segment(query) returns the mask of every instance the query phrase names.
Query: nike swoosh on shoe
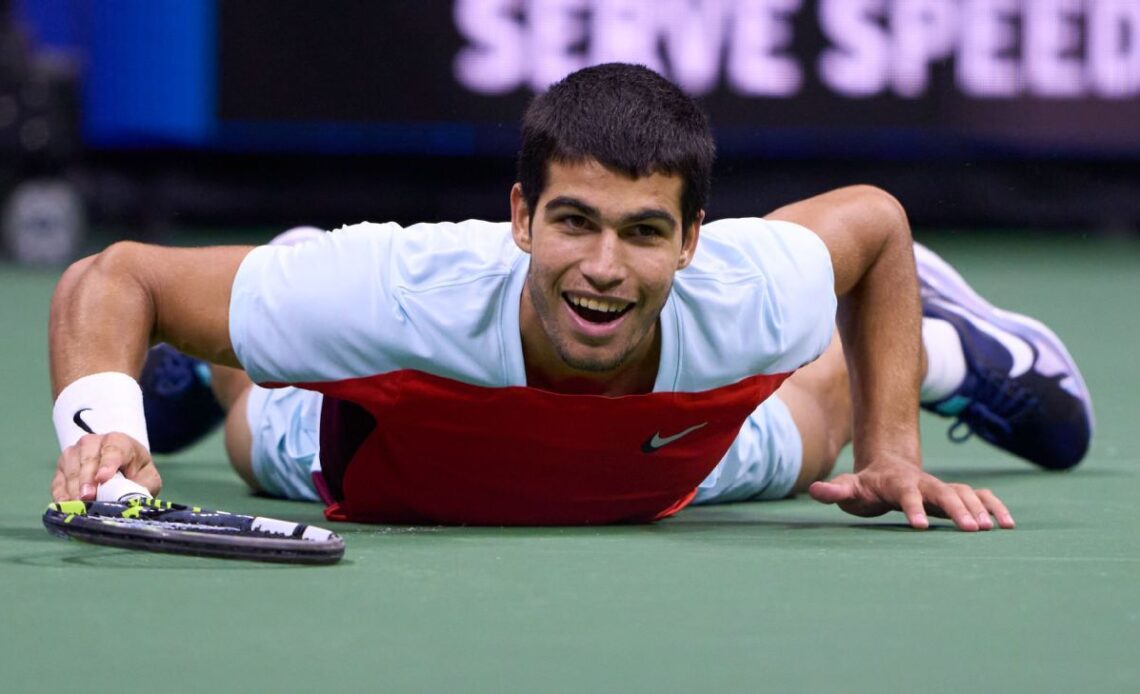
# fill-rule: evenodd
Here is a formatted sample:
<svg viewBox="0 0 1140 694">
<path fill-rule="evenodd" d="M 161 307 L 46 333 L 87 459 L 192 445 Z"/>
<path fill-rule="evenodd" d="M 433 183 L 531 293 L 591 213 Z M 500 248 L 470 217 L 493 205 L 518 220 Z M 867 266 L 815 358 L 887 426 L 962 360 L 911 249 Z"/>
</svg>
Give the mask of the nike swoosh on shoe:
<svg viewBox="0 0 1140 694">
<path fill-rule="evenodd" d="M 970 324 L 986 334 L 1002 345 L 1011 356 L 1012 364 L 1009 374 L 1010 378 L 1015 378 L 1029 371 L 1034 365 L 1036 361 L 1036 351 L 1030 343 L 1017 336 L 994 325 L 983 318 L 945 301 L 936 299 L 931 302 L 936 303 L 942 309 L 956 314 L 967 320 Z"/>
</svg>

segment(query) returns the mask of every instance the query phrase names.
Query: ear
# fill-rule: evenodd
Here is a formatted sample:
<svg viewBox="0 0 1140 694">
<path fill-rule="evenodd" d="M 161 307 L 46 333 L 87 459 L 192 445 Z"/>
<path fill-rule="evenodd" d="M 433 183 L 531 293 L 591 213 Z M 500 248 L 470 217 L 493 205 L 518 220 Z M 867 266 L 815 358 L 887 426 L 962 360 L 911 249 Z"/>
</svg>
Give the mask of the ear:
<svg viewBox="0 0 1140 694">
<path fill-rule="evenodd" d="M 520 183 L 515 182 L 510 192 L 512 235 L 517 246 L 525 253 L 531 253 L 530 212 L 526 203 Z"/>
<path fill-rule="evenodd" d="M 686 231 L 682 242 L 682 246 L 677 265 L 677 269 L 680 270 L 688 266 L 691 262 L 695 254 L 699 239 L 700 227 L 706 214 L 702 209 L 697 217 Z"/>
</svg>

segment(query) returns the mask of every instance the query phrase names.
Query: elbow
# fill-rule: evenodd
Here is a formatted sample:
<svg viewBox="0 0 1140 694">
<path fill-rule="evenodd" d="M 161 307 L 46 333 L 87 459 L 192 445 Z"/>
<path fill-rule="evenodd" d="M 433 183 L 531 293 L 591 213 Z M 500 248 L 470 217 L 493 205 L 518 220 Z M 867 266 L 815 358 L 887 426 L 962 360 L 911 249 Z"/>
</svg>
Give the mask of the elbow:
<svg viewBox="0 0 1140 694">
<path fill-rule="evenodd" d="M 72 263 L 61 276 L 55 288 L 52 302 L 53 308 L 57 303 L 61 303 L 74 292 L 80 281 L 94 263 L 98 254 L 85 257 Z"/>
<path fill-rule="evenodd" d="M 91 270 L 100 254 L 95 254 L 73 262 L 62 274 L 54 290 L 50 306 L 50 322 L 53 327 L 61 321 L 66 321 L 69 308 L 74 304 L 75 298 L 79 293 L 79 289 L 85 277 Z"/>
<path fill-rule="evenodd" d="M 50 319 L 52 327 L 62 321 L 67 321 L 70 312 L 74 311 L 85 290 L 90 284 L 108 280 L 115 282 L 132 276 L 133 261 L 142 245 L 134 242 L 117 242 L 100 252 L 76 261 L 69 266 L 61 276 L 54 290 L 50 307 Z"/>
<path fill-rule="evenodd" d="M 851 196 L 859 210 L 859 216 L 865 220 L 865 226 L 882 234 L 881 240 L 884 246 L 897 243 L 904 243 L 908 245 L 913 241 L 909 220 L 904 206 L 895 196 L 878 186 L 864 184 L 850 187 Z"/>
</svg>

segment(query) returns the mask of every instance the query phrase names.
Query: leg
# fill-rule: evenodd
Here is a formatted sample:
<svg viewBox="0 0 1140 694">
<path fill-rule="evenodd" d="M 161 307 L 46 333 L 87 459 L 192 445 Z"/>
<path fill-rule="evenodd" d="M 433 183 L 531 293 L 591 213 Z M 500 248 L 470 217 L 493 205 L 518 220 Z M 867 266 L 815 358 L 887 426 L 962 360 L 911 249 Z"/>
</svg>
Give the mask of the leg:
<svg viewBox="0 0 1140 694">
<path fill-rule="evenodd" d="M 803 493 L 811 483 L 829 476 L 842 449 L 852 440 L 852 408 L 846 364 L 839 335 L 835 332 L 830 346 L 818 360 L 794 373 L 775 394 L 787 407 L 799 433 L 802 444 L 801 468 L 791 494 Z"/>
<path fill-rule="evenodd" d="M 239 476 L 253 492 L 281 498 L 304 500 L 317 500 L 318 496 L 311 477 L 311 467 L 317 453 L 321 397 L 318 393 L 292 388 L 267 389 L 255 386 L 243 370 L 214 366 L 212 370 L 212 382 L 217 399 L 227 410 L 225 425 L 225 446 L 230 463 Z"/>
<path fill-rule="evenodd" d="M 952 267 L 928 249 L 915 244 L 915 256 L 921 290 L 925 332 L 927 323 L 939 324 L 950 338 L 927 343 L 926 350 L 957 348 L 961 380 L 955 388 L 945 389 L 938 397 L 924 398 L 923 408 L 938 414 L 956 419 L 949 432 L 952 440 L 962 441 L 973 433 L 995 446 L 1047 469 L 1068 469 L 1078 464 L 1088 451 L 1094 426 L 1091 396 L 1076 364 L 1059 337 L 1038 320 L 993 306 L 970 287 Z"/>
<path fill-rule="evenodd" d="M 224 438 L 227 455 L 233 468 L 250 489 L 256 493 L 264 493 L 252 471 L 252 450 L 253 440 L 247 413 L 250 391 L 253 383 L 243 370 L 214 365 L 211 369 L 212 377 L 212 387 L 216 398 L 226 412 L 224 427 Z"/>
<path fill-rule="evenodd" d="M 776 394 L 787 406 L 800 434 L 803 449 L 800 473 L 791 494 L 803 493 L 812 483 L 829 477 L 841 451 L 852 440 L 853 416 L 847 367 L 840 337 L 836 331 L 829 347 L 819 359 L 793 374 L 781 387 Z M 923 349 L 920 353 L 920 371 L 925 373 L 927 369 L 926 353 Z"/>
<path fill-rule="evenodd" d="M 924 409 L 958 419 L 950 431 L 954 441 L 963 428 L 999 447 L 1045 468 L 1064 469 L 1077 464 L 1087 450 L 1092 429 L 1091 399 L 1075 363 L 1055 334 L 1033 319 L 997 309 L 975 294 L 950 266 L 917 243 L 915 249 L 924 310 L 922 362 Z M 770 499 L 806 491 L 812 482 L 828 478 L 843 447 L 852 440 L 853 416 L 847 370 L 839 335 L 819 359 L 795 373 L 748 421 L 730 451 L 700 487 L 694 504 Z"/>
<path fill-rule="evenodd" d="M 199 360 L 184 354 L 166 344 L 159 344 L 149 350 L 139 380 L 143 395 L 143 403 L 151 452 L 165 454 L 181 451 L 209 434 L 223 421 L 225 414 L 210 388 L 210 372 L 208 366 Z"/>
<path fill-rule="evenodd" d="M 283 499 L 314 501 L 321 500 L 311 474 L 318 458 L 319 442 L 319 426 L 323 397 L 318 392 L 291 387 L 269 389 L 252 384 L 242 390 L 227 418 L 226 444 L 231 463 L 242 478 L 255 492 Z"/>
<path fill-rule="evenodd" d="M 827 478 L 840 452 L 852 437 L 852 411 L 847 369 L 839 336 L 835 334 L 831 344 L 821 357 L 789 378 L 774 395 L 758 407 L 744 424 L 733 445 L 698 489 L 694 504 L 705 504 L 778 499 L 804 491 L 814 481 Z"/>
</svg>

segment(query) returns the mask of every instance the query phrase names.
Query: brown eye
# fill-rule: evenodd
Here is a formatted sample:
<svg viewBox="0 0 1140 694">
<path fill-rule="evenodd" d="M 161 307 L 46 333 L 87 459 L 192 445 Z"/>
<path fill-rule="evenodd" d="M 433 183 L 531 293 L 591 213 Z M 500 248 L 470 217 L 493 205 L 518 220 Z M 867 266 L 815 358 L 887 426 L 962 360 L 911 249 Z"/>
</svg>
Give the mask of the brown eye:
<svg viewBox="0 0 1140 694">
<path fill-rule="evenodd" d="M 580 215 L 568 215 L 561 220 L 568 227 L 576 230 L 588 228 L 589 223 L 587 219 Z"/>
</svg>

